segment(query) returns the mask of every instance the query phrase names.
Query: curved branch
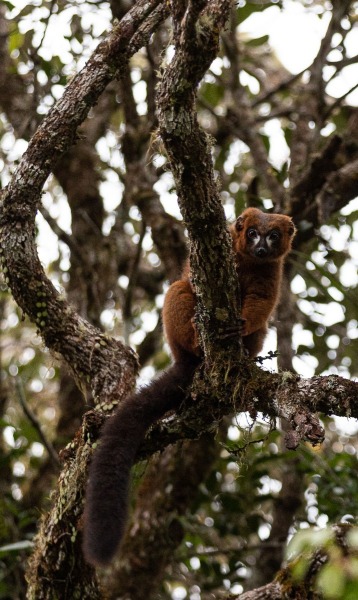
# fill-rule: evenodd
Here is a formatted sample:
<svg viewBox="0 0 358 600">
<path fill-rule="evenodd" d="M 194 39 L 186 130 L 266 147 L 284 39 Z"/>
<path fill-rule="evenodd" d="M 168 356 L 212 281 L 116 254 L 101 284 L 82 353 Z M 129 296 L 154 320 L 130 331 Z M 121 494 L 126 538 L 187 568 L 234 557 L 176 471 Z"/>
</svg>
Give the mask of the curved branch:
<svg viewBox="0 0 358 600">
<path fill-rule="evenodd" d="M 18 304 L 36 325 L 47 345 L 52 351 L 60 353 L 69 366 L 82 389 L 90 382 L 93 395 L 103 408 L 108 410 L 125 395 L 132 386 L 137 368 L 137 360 L 132 350 L 105 335 L 75 312 L 47 277 L 39 260 L 35 244 L 35 218 L 40 202 L 43 185 L 58 159 L 76 139 L 77 129 L 107 84 L 118 75 L 122 66 L 137 49 L 147 42 L 152 31 L 167 13 L 166 5 L 159 0 L 139 0 L 111 33 L 98 47 L 82 71 L 74 78 L 61 99 L 50 112 L 36 132 L 11 181 L 3 193 L 0 208 L 0 260 L 6 280 Z M 76 534 L 82 510 L 84 485 L 87 477 L 87 466 L 92 452 L 91 441 L 86 428 L 87 419 L 83 427 L 63 456 L 69 456 L 53 498 L 53 509 L 43 518 L 28 572 L 28 597 L 40 600 L 51 597 L 94 599 L 100 597 L 94 570 L 83 562 L 80 536 Z"/>
<path fill-rule="evenodd" d="M 35 245 L 35 217 L 40 201 L 42 188 L 51 170 L 60 156 L 75 141 L 77 129 L 105 87 L 117 74 L 134 51 L 147 42 L 151 31 L 165 17 L 166 9 L 159 0 L 141 0 L 126 14 L 116 28 L 97 48 L 82 71 L 74 78 L 62 97 L 44 120 L 33 137 L 10 183 L 4 191 L 0 208 L 0 244 L 1 262 L 6 280 L 18 304 L 37 326 L 49 348 L 61 354 L 83 387 L 90 378 L 95 396 L 102 396 L 102 401 L 111 396 L 117 400 L 132 385 L 136 364 L 133 353 L 114 340 L 110 340 L 75 313 L 47 278 L 39 261 Z M 117 385 L 121 377 L 121 387 Z"/>
<path fill-rule="evenodd" d="M 4 191 L 1 225 L 18 218 L 22 223 L 25 217 L 36 212 L 43 186 L 48 176 L 60 156 L 75 142 L 77 129 L 87 116 L 90 109 L 96 102 L 108 83 L 117 77 L 122 67 L 134 52 L 147 42 L 152 31 L 166 15 L 166 9 L 162 5 L 161 0 L 140 0 L 124 17 L 108 36 L 101 42 L 80 73 L 74 77 L 62 97 L 50 111 L 34 135 L 10 183 Z M 23 194 L 27 195 L 27 211 L 23 209 Z"/>
</svg>

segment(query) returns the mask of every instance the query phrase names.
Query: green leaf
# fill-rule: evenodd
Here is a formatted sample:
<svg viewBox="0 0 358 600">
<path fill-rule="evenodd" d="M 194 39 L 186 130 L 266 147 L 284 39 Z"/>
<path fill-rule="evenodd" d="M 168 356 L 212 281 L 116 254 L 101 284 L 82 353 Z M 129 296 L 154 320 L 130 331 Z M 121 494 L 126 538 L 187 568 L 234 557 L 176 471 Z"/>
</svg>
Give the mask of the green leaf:
<svg viewBox="0 0 358 600">
<path fill-rule="evenodd" d="M 358 528 L 356 527 L 355 527 L 347 533 L 347 541 L 348 545 L 352 548 L 358 548 Z"/>
<path fill-rule="evenodd" d="M 325 598 L 335 600 L 339 600 L 340 598 L 344 598 L 343 594 L 345 587 L 345 576 L 343 571 L 340 565 L 332 564 L 329 563 L 322 568 L 318 575 L 317 580 L 317 586 L 324 594 Z"/>
<path fill-rule="evenodd" d="M 267 152 L 268 154 L 270 150 L 270 139 L 268 135 L 264 134 L 261 133 L 260 136 Z"/>
<path fill-rule="evenodd" d="M 223 98 L 224 94 L 224 90 L 223 86 L 220 86 L 215 83 L 206 82 L 201 86 L 200 91 L 201 96 L 210 104 L 213 106 L 217 106 Z"/>
<path fill-rule="evenodd" d="M 257 47 L 263 45 L 268 42 L 269 38 L 269 35 L 264 35 L 258 38 L 252 39 L 247 42 L 246 43 L 247 46 L 253 47 Z"/>
<path fill-rule="evenodd" d="M 302 581 L 304 578 L 306 574 L 310 564 L 310 562 L 308 558 L 302 556 L 291 566 L 291 570 L 292 576 L 295 581 Z"/>
<path fill-rule="evenodd" d="M 28 4 L 26 4 L 24 8 L 20 11 L 19 16 L 19 17 L 23 18 L 23 17 L 28 15 L 32 13 L 34 9 L 34 6 L 30 3 Z"/>
<path fill-rule="evenodd" d="M 13 10 L 14 8 L 14 4 L 6 0 L 3 0 L 3 4 L 7 6 L 6 7 L 10 10 Z"/>
<path fill-rule="evenodd" d="M 288 546 L 287 551 L 287 557 L 291 560 L 295 558 L 299 558 L 304 551 L 312 551 L 315 549 L 326 545 L 328 541 L 332 539 L 332 533 L 331 529 L 314 530 L 310 528 L 310 529 L 301 530 L 293 537 Z"/>
<path fill-rule="evenodd" d="M 9 52 L 11 53 L 15 50 L 19 49 L 23 45 L 24 39 L 24 35 L 19 32 L 20 31 L 16 31 L 10 35 L 9 38 Z"/>
</svg>

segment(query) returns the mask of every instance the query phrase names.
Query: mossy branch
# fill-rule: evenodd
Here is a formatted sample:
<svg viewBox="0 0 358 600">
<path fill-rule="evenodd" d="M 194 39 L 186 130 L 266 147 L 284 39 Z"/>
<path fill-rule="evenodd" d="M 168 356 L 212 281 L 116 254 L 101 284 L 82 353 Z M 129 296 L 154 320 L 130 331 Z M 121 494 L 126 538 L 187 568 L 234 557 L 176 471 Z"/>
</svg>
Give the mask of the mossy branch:
<svg viewBox="0 0 358 600">
<path fill-rule="evenodd" d="M 238 286 L 231 246 L 230 238 L 226 230 L 225 217 L 214 172 L 209 139 L 198 123 L 195 104 L 197 87 L 218 52 L 219 34 L 226 22 L 232 5 L 231 1 L 208 0 L 200 3 L 188 2 L 184 15 L 175 2 L 173 10 L 175 54 L 169 65 L 165 68 L 158 92 L 158 109 L 159 131 L 167 153 L 175 180 L 180 206 L 188 230 L 191 247 L 191 274 L 197 297 L 197 323 L 206 359 L 210 364 L 222 349 L 220 342 L 220 332 L 238 323 L 240 312 Z M 240 339 L 232 339 L 231 343 L 240 352 Z"/>
</svg>

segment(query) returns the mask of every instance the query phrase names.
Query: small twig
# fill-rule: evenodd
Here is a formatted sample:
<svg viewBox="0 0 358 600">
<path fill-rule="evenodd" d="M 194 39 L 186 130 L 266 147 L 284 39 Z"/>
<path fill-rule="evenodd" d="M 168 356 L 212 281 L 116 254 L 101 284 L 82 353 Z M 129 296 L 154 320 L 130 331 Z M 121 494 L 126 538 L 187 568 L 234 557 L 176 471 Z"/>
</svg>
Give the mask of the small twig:
<svg viewBox="0 0 358 600">
<path fill-rule="evenodd" d="M 262 365 L 265 360 L 271 360 L 278 357 L 280 355 L 278 351 L 269 351 L 267 355 L 265 356 L 259 356 L 254 358 L 254 361 L 259 364 Z"/>
<path fill-rule="evenodd" d="M 54 12 L 54 9 L 56 4 L 56 0 L 52 0 L 49 9 L 49 13 L 46 22 L 42 37 L 37 47 L 34 47 L 33 50 L 31 58 L 34 60 L 34 57 L 39 54 L 38 53 L 42 46 L 49 27 L 49 22 Z"/>
<path fill-rule="evenodd" d="M 74 241 L 74 237 L 68 234 L 59 226 L 57 222 L 44 207 L 40 207 L 40 212 L 45 220 L 48 224 L 59 240 L 66 244 L 69 248 L 72 254 L 76 256 L 79 260 L 82 260 L 81 252 L 79 247 Z"/>
<path fill-rule="evenodd" d="M 42 443 L 47 450 L 51 460 L 57 468 L 60 468 L 61 464 L 57 453 L 54 447 L 50 441 L 46 437 L 37 418 L 33 412 L 32 412 L 27 403 L 23 386 L 22 381 L 20 377 L 16 377 L 16 388 L 18 395 L 19 401 L 24 412 L 27 417 L 37 432 Z"/>
<path fill-rule="evenodd" d="M 324 115 L 326 119 L 334 111 L 336 107 L 340 106 L 342 104 L 343 100 L 345 100 L 348 95 L 358 88 L 358 83 L 356 83 L 341 96 L 336 99 L 333 103 L 334 104 L 330 105 Z"/>
<path fill-rule="evenodd" d="M 298 73 L 290 76 L 285 79 L 281 80 L 277 85 L 265 91 L 265 93 L 259 96 L 254 100 L 252 102 L 252 107 L 255 108 L 260 104 L 267 102 L 271 97 L 277 94 L 282 91 L 284 91 L 289 87 L 303 75 L 307 69 L 307 67 Z"/>
<path fill-rule="evenodd" d="M 328 60 L 327 61 L 327 66 L 331 66 L 336 68 L 336 71 L 334 75 L 336 75 L 336 73 L 341 71 L 345 67 L 350 65 L 355 64 L 358 62 L 358 54 L 348 58 L 346 57 L 343 59 L 338 61 Z"/>
<path fill-rule="evenodd" d="M 276 430 L 276 423 L 275 418 L 271 418 L 269 424 L 269 428 L 267 432 L 263 437 L 255 439 L 251 439 L 244 441 L 243 445 L 239 445 L 235 448 L 231 447 L 224 443 L 221 444 L 224 449 L 231 455 L 237 457 L 241 456 L 250 446 L 260 443 L 265 443 L 269 438 L 271 432 Z M 253 421 L 248 430 L 250 436 L 254 426 L 254 425 L 258 424 L 254 416 Z M 238 429 L 242 431 L 242 429 L 237 425 Z"/>
<path fill-rule="evenodd" d="M 269 434 L 268 434 L 264 436 L 264 437 L 253 440 L 249 440 L 248 442 L 245 442 L 243 446 L 240 446 L 235 449 L 234 449 L 230 447 L 225 444 L 222 444 L 222 446 L 231 456 L 238 457 L 242 455 L 246 451 L 249 446 L 254 445 L 259 443 L 263 443 L 267 441 Z M 269 432 L 270 434 L 271 432 L 271 428 Z"/>
</svg>

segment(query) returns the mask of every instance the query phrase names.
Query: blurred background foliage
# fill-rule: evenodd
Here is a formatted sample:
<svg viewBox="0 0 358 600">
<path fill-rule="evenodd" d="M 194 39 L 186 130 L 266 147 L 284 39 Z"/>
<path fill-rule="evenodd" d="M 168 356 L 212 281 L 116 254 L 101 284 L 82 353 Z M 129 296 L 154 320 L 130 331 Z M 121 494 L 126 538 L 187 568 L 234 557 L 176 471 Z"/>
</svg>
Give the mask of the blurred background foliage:
<svg viewBox="0 0 358 600">
<path fill-rule="evenodd" d="M 315 57 L 333 10 L 330 1 L 275 2 L 239 0 L 224 36 L 220 52 L 198 90 L 198 119 L 212 139 L 212 151 L 226 213 L 230 221 L 249 203 L 268 210 L 277 205 L 283 194 L 286 208 L 293 216 L 300 233 L 288 269 L 292 309 L 287 324 L 292 334 L 292 368 L 304 376 L 334 373 L 349 378 L 358 377 L 357 277 L 358 253 L 358 199 L 344 197 L 317 215 L 322 184 L 315 190 L 315 179 L 310 180 L 305 202 L 293 204 L 291 190 L 336 135 L 344 140 L 344 149 L 335 155 L 335 172 L 358 156 L 357 84 L 357 3 L 351 2 L 331 38 L 331 46 L 317 72 Z M 148 46 L 133 57 L 122 81 L 112 82 L 83 126 L 76 146 L 65 156 L 46 185 L 37 231 L 40 258 L 56 287 L 66 293 L 83 316 L 138 350 L 142 367 L 140 383 L 169 363 L 168 350 L 162 339 L 160 312 L 166 287 L 178 274 L 185 255 L 185 233 L 178 209 L 172 176 L 156 139 L 155 90 L 163 61 L 170 59 L 170 25 L 162 23 Z M 248 415 L 241 415 L 221 428 L 217 456 L 209 477 L 202 483 L 185 520 L 186 538 L 169 562 L 157 598 L 220 598 L 218 589 L 235 594 L 265 582 L 262 578 L 262 552 L 269 556 L 277 546 L 282 559 L 287 539 L 270 537 L 275 519 L 275 506 L 289 504 L 286 535 L 338 522 L 355 522 L 358 496 L 356 424 L 347 419 L 325 418 L 326 442 L 317 449 L 302 445 L 293 456 L 283 448 L 280 434 L 264 418 L 253 423 Z M 0 416 L 3 435 L 0 440 L 0 598 L 25 598 L 24 565 L 39 514 L 48 507 L 51 489 L 59 472 L 55 454 L 71 439 L 88 405 L 56 358 L 47 351 L 34 328 L 15 305 L 7 289 L 5 272 L 0 280 L 1 365 Z M 28 3 L 3 1 L 0 10 L 0 183 L 4 188 L 39 123 L 112 25 L 132 4 L 131 0 L 96 1 L 38 0 Z M 307 64 L 289 65 L 289 55 L 298 51 L 287 46 L 287 62 L 275 46 L 272 22 L 290 14 L 313 23 L 317 33 Z M 356 560 L 335 592 L 335 599 L 358 597 L 358 568 Z M 306 157 L 300 159 L 297 140 L 303 120 L 306 126 Z M 294 471 L 300 483 L 291 484 L 289 501 L 283 494 L 285 478 Z M 267 341 L 267 351 L 276 349 L 275 324 L 279 327 L 280 313 Z M 177 247 L 166 245 L 166 230 L 176 235 Z M 287 351 L 279 347 L 279 367 L 286 368 Z M 300 29 L 301 45 L 311 44 Z M 328 599 L 330 585 L 320 583 Z M 274 577 L 276 564 L 264 572 Z M 264 367 L 275 368 L 274 361 L 265 361 Z"/>
</svg>

